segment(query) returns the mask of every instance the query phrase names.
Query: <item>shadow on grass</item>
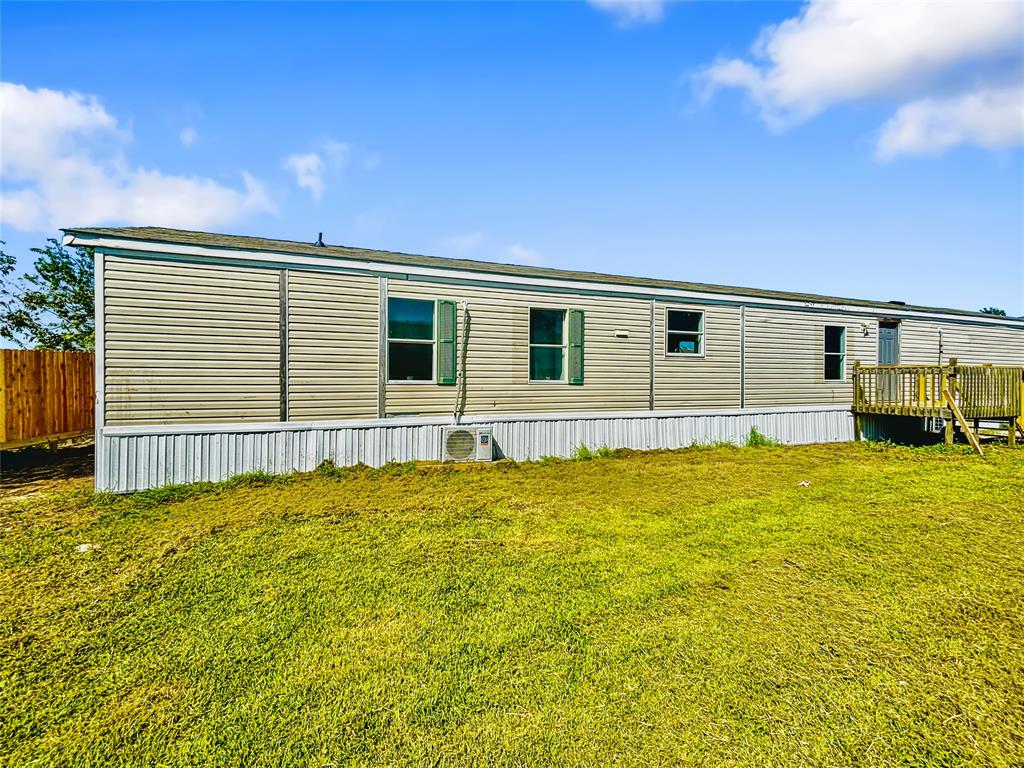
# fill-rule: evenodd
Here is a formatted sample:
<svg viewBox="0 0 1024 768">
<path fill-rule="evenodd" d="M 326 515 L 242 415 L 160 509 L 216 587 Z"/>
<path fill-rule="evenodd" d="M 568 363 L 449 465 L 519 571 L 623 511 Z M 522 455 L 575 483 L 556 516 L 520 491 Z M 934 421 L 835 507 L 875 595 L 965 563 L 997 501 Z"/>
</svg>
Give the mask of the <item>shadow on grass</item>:
<svg viewBox="0 0 1024 768">
<path fill-rule="evenodd" d="M 26 496 L 48 491 L 61 486 L 70 480 L 82 480 L 92 477 L 94 466 L 94 446 L 90 444 L 71 446 L 51 450 L 43 447 L 35 447 L 0 452 L 0 497 Z"/>
</svg>

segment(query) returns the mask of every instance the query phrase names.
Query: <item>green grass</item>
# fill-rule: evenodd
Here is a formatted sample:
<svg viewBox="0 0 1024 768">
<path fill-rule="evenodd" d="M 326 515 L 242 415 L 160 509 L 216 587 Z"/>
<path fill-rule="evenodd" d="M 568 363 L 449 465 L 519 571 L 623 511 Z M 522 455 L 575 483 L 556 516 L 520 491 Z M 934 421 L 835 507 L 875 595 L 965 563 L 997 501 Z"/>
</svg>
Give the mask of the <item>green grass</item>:
<svg viewBox="0 0 1024 768">
<path fill-rule="evenodd" d="M 0 765 L 344 766 L 809 765 L 1024 765 L 1024 452 L 992 449 L 986 458 L 881 445 L 794 447 L 725 447 L 636 455 L 593 451 L 587 460 L 471 467 L 396 465 L 378 470 L 333 468 L 282 479 L 251 475 L 228 484 L 179 488 L 124 497 L 94 496 L 80 484 L 64 495 L 6 504 L 0 523 Z"/>
</svg>

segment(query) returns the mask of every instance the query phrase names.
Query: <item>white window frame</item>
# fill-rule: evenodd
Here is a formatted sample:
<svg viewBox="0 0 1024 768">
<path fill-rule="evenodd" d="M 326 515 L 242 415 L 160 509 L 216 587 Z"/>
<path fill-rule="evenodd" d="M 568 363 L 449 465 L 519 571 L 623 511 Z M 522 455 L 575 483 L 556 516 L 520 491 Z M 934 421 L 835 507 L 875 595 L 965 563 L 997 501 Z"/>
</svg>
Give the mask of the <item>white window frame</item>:
<svg viewBox="0 0 1024 768">
<path fill-rule="evenodd" d="M 389 303 L 391 299 L 427 302 L 432 305 L 432 326 L 433 336 L 430 340 L 422 339 L 415 339 L 393 338 L 390 334 L 390 305 L 388 305 L 388 315 L 386 321 L 386 349 L 385 372 L 387 385 L 429 385 L 436 384 L 437 374 L 437 351 L 436 347 L 437 339 L 437 301 L 433 299 L 427 299 L 419 297 L 403 296 L 390 296 L 386 297 Z M 392 342 L 431 345 L 431 378 L 427 380 L 412 380 L 404 379 L 396 380 L 390 378 L 390 346 Z"/>
<path fill-rule="evenodd" d="M 566 384 L 568 380 L 568 308 L 552 306 L 532 306 L 527 307 L 527 340 L 528 344 L 527 357 L 527 380 L 530 385 L 553 385 Z M 562 312 L 562 344 L 535 344 L 530 341 L 532 311 L 534 310 L 557 311 Z M 545 348 L 562 348 L 562 375 L 560 379 L 546 379 L 536 380 L 530 377 L 530 362 L 531 352 L 534 347 Z"/>
<path fill-rule="evenodd" d="M 665 306 L 663 320 L 664 324 L 663 345 L 665 358 L 680 359 L 700 359 L 705 357 L 707 352 L 706 339 L 706 309 L 683 305 Z M 700 341 L 700 352 L 693 353 L 681 352 L 669 352 L 669 313 L 673 311 L 695 313 L 701 315 L 699 335 Z M 672 333 L 689 333 L 675 331 Z"/>
<path fill-rule="evenodd" d="M 822 338 L 823 342 L 822 373 L 822 380 L 826 383 L 846 382 L 847 378 L 847 327 L 843 325 L 827 324 L 823 326 L 823 334 Z M 827 337 L 829 328 L 837 328 L 841 330 L 841 352 L 837 353 L 827 351 Z M 840 359 L 840 378 L 829 378 L 826 376 L 827 368 L 827 361 L 830 356 L 838 356 Z"/>
</svg>

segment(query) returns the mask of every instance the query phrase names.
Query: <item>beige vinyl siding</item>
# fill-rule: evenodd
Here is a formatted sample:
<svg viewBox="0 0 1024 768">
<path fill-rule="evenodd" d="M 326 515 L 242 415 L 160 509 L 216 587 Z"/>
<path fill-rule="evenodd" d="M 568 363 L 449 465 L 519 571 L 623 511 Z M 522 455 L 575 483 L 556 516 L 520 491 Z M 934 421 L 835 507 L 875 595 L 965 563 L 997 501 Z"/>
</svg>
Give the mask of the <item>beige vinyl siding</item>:
<svg viewBox="0 0 1024 768">
<path fill-rule="evenodd" d="M 377 417 L 379 280 L 374 277 L 325 272 L 291 270 L 288 277 L 289 297 L 288 329 L 289 419 L 297 421 L 354 418 Z"/>
<path fill-rule="evenodd" d="M 863 364 L 874 364 L 877 358 L 877 322 L 835 314 L 755 308 L 747 308 L 745 337 L 746 357 L 746 376 L 745 399 L 748 406 L 775 406 L 844 404 L 852 402 L 852 365 L 857 359 Z M 824 328 L 827 324 L 846 327 L 846 381 L 826 381 L 824 377 Z"/>
<path fill-rule="evenodd" d="M 1024 330 L 947 323 L 942 325 L 942 354 L 945 362 L 952 357 L 956 357 L 959 363 L 969 365 L 990 363 L 997 365 L 1024 365 Z"/>
<path fill-rule="evenodd" d="M 279 365 L 280 331 L 279 270 L 105 256 L 104 416 L 108 425 L 275 421 L 280 418 Z M 469 302 L 470 326 L 463 413 L 471 414 L 646 410 L 649 406 L 651 336 L 649 300 L 393 279 L 388 280 L 390 296 Z M 289 418 L 299 422 L 377 416 L 379 278 L 326 271 L 289 271 Z M 746 311 L 746 406 L 849 404 L 853 362 L 876 363 L 878 320 L 834 313 L 748 307 Z M 740 307 L 681 304 L 660 300 L 655 303 L 654 357 L 657 409 L 672 410 L 736 407 L 740 405 Z M 954 356 L 964 363 L 1024 364 L 1024 330 L 931 320 L 903 319 L 900 329 L 901 364 L 935 364 L 941 328 L 944 360 Z M 583 309 L 585 316 L 585 373 L 583 386 L 557 382 L 529 383 L 529 308 Z M 431 383 L 389 382 L 386 387 L 385 415 L 441 415 L 453 412 L 459 388 Z M 665 311 L 670 307 L 704 311 L 704 356 L 670 357 L 665 355 Z M 846 381 L 824 380 L 824 326 L 846 326 Z M 458 317 L 461 362 L 462 313 Z"/>
<path fill-rule="evenodd" d="M 409 298 L 467 300 L 470 319 L 468 350 L 465 413 L 472 414 L 648 409 L 649 397 L 649 301 L 399 280 L 389 280 L 389 296 Z M 583 386 L 552 382 L 529 383 L 529 308 L 581 308 L 585 313 L 585 377 Z M 453 412 L 458 387 L 415 382 L 387 382 L 387 415 L 444 414 Z M 459 352 L 464 331 L 461 308 L 458 317 Z M 615 338 L 615 330 L 628 331 L 629 338 Z"/>
<path fill-rule="evenodd" d="M 1024 329 L 1018 329 L 929 320 L 904 319 L 900 323 L 899 333 L 900 353 L 900 363 L 904 365 L 937 365 L 940 361 L 940 343 L 941 347 L 941 362 L 946 363 L 953 356 L 962 364 L 1024 365 Z"/>
<path fill-rule="evenodd" d="M 899 363 L 903 365 L 935 365 L 939 363 L 939 330 L 941 323 L 937 321 L 907 320 L 901 320 L 899 324 Z"/>
<path fill-rule="evenodd" d="M 657 302 L 655 308 L 655 408 L 661 410 L 740 407 L 740 322 L 741 312 L 740 307 L 706 306 Z M 670 309 L 704 312 L 704 356 L 666 356 L 666 312 Z"/>
<path fill-rule="evenodd" d="M 150 260 L 107 255 L 104 259 L 104 312 L 105 420 L 108 425 L 270 421 L 279 419 L 279 292 L 277 271 Z"/>
</svg>

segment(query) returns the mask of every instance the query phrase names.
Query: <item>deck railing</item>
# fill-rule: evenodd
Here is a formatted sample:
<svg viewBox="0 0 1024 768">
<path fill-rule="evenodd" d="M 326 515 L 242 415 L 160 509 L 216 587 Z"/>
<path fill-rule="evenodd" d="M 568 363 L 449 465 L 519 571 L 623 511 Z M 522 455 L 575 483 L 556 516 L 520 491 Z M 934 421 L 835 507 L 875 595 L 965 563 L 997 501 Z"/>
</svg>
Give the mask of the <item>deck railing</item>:
<svg viewBox="0 0 1024 768">
<path fill-rule="evenodd" d="M 965 417 L 979 419 L 1016 417 L 1022 414 L 1022 368 L 1007 366 L 955 366 L 955 375 L 952 380 L 954 396 Z"/>
<path fill-rule="evenodd" d="M 1011 366 L 958 365 L 953 360 L 949 366 L 854 366 L 853 411 L 890 415 L 950 417 L 951 401 L 967 419 L 1000 419 L 1020 417 L 1022 410 L 1024 368 Z"/>
</svg>

